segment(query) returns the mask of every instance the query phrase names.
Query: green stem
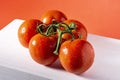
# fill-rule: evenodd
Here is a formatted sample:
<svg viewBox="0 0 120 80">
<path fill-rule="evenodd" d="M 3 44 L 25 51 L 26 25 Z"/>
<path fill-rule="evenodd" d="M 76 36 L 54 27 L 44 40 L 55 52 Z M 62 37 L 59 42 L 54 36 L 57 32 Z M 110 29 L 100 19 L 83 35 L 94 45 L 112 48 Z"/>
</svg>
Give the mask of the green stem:
<svg viewBox="0 0 120 80">
<path fill-rule="evenodd" d="M 65 28 L 65 30 L 70 30 L 69 24 L 68 26 L 66 23 L 61 22 L 57 24 L 60 28 L 61 27 Z"/>
<path fill-rule="evenodd" d="M 52 24 L 51 24 L 47 26 L 43 24 L 39 25 L 37 28 L 38 32 L 44 35 L 49 36 L 50 36 L 56 33 L 56 29 L 58 33 L 58 39 L 56 48 L 54 52 L 53 53 L 57 55 L 58 55 L 58 51 L 62 40 L 62 36 L 64 33 L 68 33 L 72 35 L 72 40 L 76 39 L 75 38 L 74 34 L 72 32 L 73 29 L 75 29 L 75 25 L 73 24 L 70 25 L 70 26 L 65 23 L 62 22 L 58 23 L 53 20 Z M 47 27 L 48 28 L 46 32 L 44 33 L 43 34 L 44 27 Z M 60 30 L 60 27 L 63 27 L 64 29 L 65 30 Z"/>
<path fill-rule="evenodd" d="M 57 29 L 56 23 L 57 24 L 58 24 L 54 18 L 52 21 L 52 24 L 48 25 L 48 28 L 45 34 L 47 36 L 48 36 L 52 35 L 56 33 L 56 31 L 53 31 Z"/>
<path fill-rule="evenodd" d="M 53 53 L 57 55 L 58 55 L 58 51 L 62 40 L 62 36 L 64 33 L 68 33 L 72 35 L 72 40 L 76 39 L 75 38 L 74 34 L 70 31 L 68 30 L 62 31 L 58 29 L 57 28 L 58 34 L 58 39 L 56 48 L 54 52 Z"/>
<path fill-rule="evenodd" d="M 37 32 L 41 34 L 43 34 L 43 27 L 45 27 L 45 25 L 43 24 L 41 24 L 37 26 Z"/>
<path fill-rule="evenodd" d="M 58 39 L 56 48 L 54 52 L 53 53 L 57 55 L 58 55 L 58 52 L 62 38 L 62 30 L 61 32 L 58 28 L 57 30 L 58 32 Z"/>
<path fill-rule="evenodd" d="M 74 34 L 72 32 L 73 29 L 75 29 L 75 25 L 73 25 L 73 22 L 71 26 L 73 28 L 69 28 L 71 27 L 65 23 L 61 22 L 61 23 L 56 24 L 57 28 L 56 26 L 58 34 L 58 39 L 56 48 L 54 52 L 53 53 L 57 55 L 58 55 L 58 51 L 62 40 L 62 36 L 64 33 L 68 33 L 72 35 L 72 40 L 76 39 L 75 38 Z M 61 27 L 62 27 L 66 29 L 62 31 L 58 28 Z"/>
<path fill-rule="evenodd" d="M 51 31 L 53 27 L 52 23 L 50 26 L 49 24 L 49 26 L 45 34 L 46 34 L 47 37 Z"/>
<path fill-rule="evenodd" d="M 57 24 L 50 24 L 48 27 L 47 31 L 46 31 L 45 35 L 48 36 L 55 34 L 58 27 L 58 26 L 55 25 Z"/>
</svg>

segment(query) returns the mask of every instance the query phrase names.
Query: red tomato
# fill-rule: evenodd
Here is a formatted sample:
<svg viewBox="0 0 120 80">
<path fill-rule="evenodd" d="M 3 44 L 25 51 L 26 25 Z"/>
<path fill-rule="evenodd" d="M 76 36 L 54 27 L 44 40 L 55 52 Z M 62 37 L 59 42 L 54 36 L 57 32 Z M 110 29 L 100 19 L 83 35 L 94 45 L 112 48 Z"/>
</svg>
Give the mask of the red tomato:
<svg viewBox="0 0 120 80">
<path fill-rule="evenodd" d="M 76 20 L 68 19 L 70 20 L 63 21 L 67 24 L 70 25 L 71 23 L 75 23 L 76 25 L 76 29 L 71 31 L 74 33 L 72 34 L 74 34 L 76 39 L 80 37 L 78 36 L 81 36 L 81 39 L 86 40 L 87 38 L 87 30 L 84 25 L 80 22 Z M 67 40 L 72 38 L 71 34 L 67 33 L 66 33 L 62 35 L 62 39 Z"/>
<path fill-rule="evenodd" d="M 67 20 L 67 18 L 65 14 L 60 11 L 56 10 L 50 10 L 48 11 L 42 15 L 41 20 L 43 23 L 47 24 L 51 24 L 53 19 L 55 19 L 56 22 L 61 22 L 65 20 Z"/>
<path fill-rule="evenodd" d="M 49 65 L 53 63 L 57 58 L 58 56 L 53 53 L 56 47 L 57 39 L 55 36 L 48 37 L 40 34 L 35 34 L 37 35 L 33 36 L 31 40 L 30 39 L 29 48 L 30 54 L 33 60 L 34 60 L 39 63 L 43 65 Z"/>
<path fill-rule="evenodd" d="M 62 65 L 66 71 L 77 74 L 80 74 L 84 72 L 88 69 L 90 68 L 93 63 L 94 59 L 94 51 L 92 46 L 88 41 L 84 40 L 76 39 L 77 40 L 69 41 L 71 40 L 66 41 L 61 45 L 59 53 L 59 58 Z"/>
<path fill-rule="evenodd" d="M 35 19 L 28 19 L 30 20 L 25 20 L 20 26 L 18 30 L 18 37 L 20 42 L 24 47 L 28 48 L 29 42 L 32 37 L 36 34 L 37 34 L 37 28 L 36 28 L 39 24 L 43 23 L 39 20 Z"/>
</svg>

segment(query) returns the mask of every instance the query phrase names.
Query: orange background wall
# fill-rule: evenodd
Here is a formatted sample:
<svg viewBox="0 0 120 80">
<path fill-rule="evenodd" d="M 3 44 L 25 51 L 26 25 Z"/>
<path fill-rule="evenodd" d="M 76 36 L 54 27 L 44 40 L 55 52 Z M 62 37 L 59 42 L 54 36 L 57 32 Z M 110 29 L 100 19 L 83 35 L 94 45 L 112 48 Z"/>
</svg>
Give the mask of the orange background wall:
<svg viewBox="0 0 120 80">
<path fill-rule="evenodd" d="M 1 29 L 8 24 L 8 23 L 17 18 L 22 19 L 36 18 L 39 19 L 44 12 L 51 9 L 55 9 L 59 10 L 63 12 L 67 15 L 68 18 L 76 19 L 82 22 L 86 27 L 89 33 L 91 33 L 95 34 L 109 37 L 116 38 L 120 39 L 120 0 L 9 0 L 0 0 L 0 29 Z"/>
</svg>

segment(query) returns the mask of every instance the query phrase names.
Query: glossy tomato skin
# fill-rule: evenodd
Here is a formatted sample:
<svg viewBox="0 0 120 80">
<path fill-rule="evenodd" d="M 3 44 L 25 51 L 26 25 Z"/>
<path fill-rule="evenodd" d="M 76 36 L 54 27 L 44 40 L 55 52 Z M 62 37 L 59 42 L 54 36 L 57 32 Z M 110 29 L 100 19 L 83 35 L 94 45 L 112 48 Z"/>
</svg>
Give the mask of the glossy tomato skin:
<svg viewBox="0 0 120 80">
<path fill-rule="evenodd" d="M 50 10 L 48 11 L 42 15 L 40 20 L 44 23 L 47 24 L 51 24 L 53 19 L 55 19 L 56 22 L 61 22 L 67 20 L 67 18 L 65 14 L 60 11 L 56 10 Z"/>
<path fill-rule="evenodd" d="M 66 41 L 62 44 L 60 48 L 59 55 L 60 61 L 65 70 L 72 73 L 79 74 L 83 73 L 84 72 L 90 68 L 93 63 L 94 59 L 94 51 L 92 46 L 88 41 L 84 40 L 76 39 L 77 40 L 69 41 L 71 40 Z"/>
<path fill-rule="evenodd" d="M 87 29 L 86 28 L 80 21 L 72 19 L 71 19 L 64 21 L 64 22 L 69 25 L 72 23 L 75 23 L 76 25 L 76 29 L 71 31 L 74 33 L 72 34 L 74 34 L 76 39 L 79 38 L 80 34 L 81 35 L 81 39 L 86 40 L 87 40 Z M 62 35 L 62 39 L 67 40 L 71 39 L 73 37 L 68 33 Z"/>
<path fill-rule="evenodd" d="M 32 37 L 36 34 L 37 34 L 37 26 L 42 23 L 40 20 L 34 19 L 28 19 L 30 20 L 25 20 L 20 26 L 18 30 L 18 37 L 19 41 L 24 47 L 28 48 L 29 42 Z"/>
<path fill-rule="evenodd" d="M 29 46 L 29 48 L 30 54 L 33 60 L 34 60 L 38 63 L 44 65 L 49 65 L 53 63 L 55 61 L 57 61 L 55 60 L 59 57 L 53 53 L 56 47 L 57 39 L 55 36 L 48 37 L 40 34 L 39 33 L 35 35 L 35 37 L 34 35 L 30 41 Z"/>
</svg>

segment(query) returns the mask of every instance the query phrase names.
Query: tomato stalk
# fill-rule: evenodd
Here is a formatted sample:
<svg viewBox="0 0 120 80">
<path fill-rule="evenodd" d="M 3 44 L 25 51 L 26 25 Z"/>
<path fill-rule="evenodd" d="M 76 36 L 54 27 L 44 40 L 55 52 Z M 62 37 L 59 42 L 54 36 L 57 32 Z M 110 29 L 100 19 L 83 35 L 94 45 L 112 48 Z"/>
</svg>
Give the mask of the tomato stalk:
<svg viewBox="0 0 120 80">
<path fill-rule="evenodd" d="M 37 32 L 45 36 L 50 36 L 56 33 L 53 29 L 54 27 L 56 30 L 55 25 L 56 24 L 51 24 L 47 26 L 48 25 L 42 24 L 41 24 L 37 26 Z"/>
<path fill-rule="evenodd" d="M 41 24 L 37 26 L 37 32 L 41 34 L 44 34 L 44 30 L 46 29 L 46 25 L 45 24 Z"/>
<path fill-rule="evenodd" d="M 72 30 L 76 28 L 75 26 L 77 26 L 73 23 L 72 23 L 69 25 L 65 24 L 67 23 L 60 22 L 56 22 L 53 18 L 52 23 L 53 24 L 48 25 L 48 28 L 45 34 L 47 36 L 49 36 L 55 34 L 57 29 L 61 29 L 59 28 L 62 27 L 66 30 L 68 31 Z"/>
<path fill-rule="evenodd" d="M 58 51 L 62 40 L 62 35 L 66 33 L 70 33 L 68 34 L 72 35 L 72 39 L 70 40 L 74 40 L 75 38 L 74 33 L 73 35 L 72 30 L 76 29 L 76 25 L 73 23 L 72 23 L 69 25 L 65 24 L 67 23 L 59 22 L 59 23 L 54 20 L 53 19 L 52 24 L 48 25 L 47 28 L 48 28 L 45 33 L 43 33 L 44 29 L 45 26 L 46 28 L 46 25 L 42 24 L 37 27 L 38 32 L 43 35 L 48 36 L 50 36 L 56 34 L 56 30 L 58 34 L 58 39 L 56 48 L 54 52 L 53 53 L 57 55 L 58 55 Z M 59 29 L 62 27 L 65 29 L 63 30 Z"/>
<path fill-rule="evenodd" d="M 57 29 L 58 35 L 58 39 L 56 48 L 54 52 L 53 53 L 57 55 L 58 55 L 58 51 L 62 40 L 62 36 L 64 33 L 68 33 L 72 35 L 72 39 L 70 40 L 74 40 L 75 38 L 74 34 L 71 32 L 71 29 L 70 31 L 68 30 L 61 31 L 60 29 Z"/>
<path fill-rule="evenodd" d="M 49 26 L 45 34 L 47 36 L 48 36 L 52 35 L 56 33 L 56 28 L 58 27 L 54 24 L 53 24 L 49 25 Z"/>
<path fill-rule="evenodd" d="M 74 33 L 73 35 L 72 30 L 76 28 L 75 26 L 77 26 L 73 23 L 70 24 L 72 25 L 68 25 L 64 23 L 60 23 L 57 25 L 61 26 L 60 25 L 66 29 L 64 30 L 59 30 L 61 29 L 57 28 L 58 35 L 58 39 L 56 48 L 54 52 L 53 53 L 57 55 L 58 55 L 58 51 L 62 40 L 62 35 L 66 33 L 68 33 L 72 35 L 72 39 L 70 40 L 74 40 L 75 38 Z M 64 25 L 66 26 L 63 26 Z"/>
</svg>

